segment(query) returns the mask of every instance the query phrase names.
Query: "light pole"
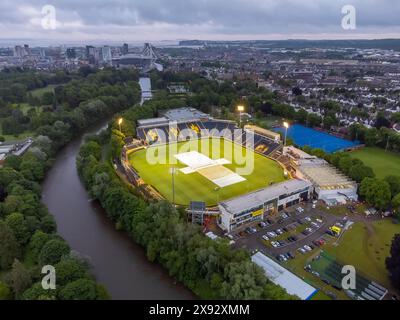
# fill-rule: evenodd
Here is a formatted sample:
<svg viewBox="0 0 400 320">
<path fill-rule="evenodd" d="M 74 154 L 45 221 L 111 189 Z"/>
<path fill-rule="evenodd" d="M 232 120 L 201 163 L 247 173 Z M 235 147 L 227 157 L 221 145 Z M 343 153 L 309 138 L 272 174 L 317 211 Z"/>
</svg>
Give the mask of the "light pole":
<svg viewBox="0 0 400 320">
<path fill-rule="evenodd" d="M 237 108 L 237 109 L 239 113 L 240 119 L 239 118 L 240 124 L 240 128 L 242 125 L 242 114 L 245 110 L 245 107 L 241 105 L 240 104 Z"/>
<path fill-rule="evenodd" d="M 172 178 L 172 204 L 175 205 L 175 181 L 174 177 L 176 172 L 176 169 L 173 165 L 170 169 L 170 171 Z"/>
<path fill-rule="evenodd" d="M 287 135 L 289 127 L 289 123 L 288 122 L 284 122 L 285 132 L 284 146 L 286 147 L 287 141 Z"/>
<path fill-rule="evenodd" d="M 217 195 L 217 203 L 218 205 L 220 201 L 219 200 L 219 195 L 220 187 L 216 187 L 214 190 L 216 191 Z"/>
<path fill-rule="evenodd" d="M 123 120 L 122 118 L 119 118 L 118 123 L 119 127 L 119 131 L 122 133 L 121 127 Z"/>
</svg>

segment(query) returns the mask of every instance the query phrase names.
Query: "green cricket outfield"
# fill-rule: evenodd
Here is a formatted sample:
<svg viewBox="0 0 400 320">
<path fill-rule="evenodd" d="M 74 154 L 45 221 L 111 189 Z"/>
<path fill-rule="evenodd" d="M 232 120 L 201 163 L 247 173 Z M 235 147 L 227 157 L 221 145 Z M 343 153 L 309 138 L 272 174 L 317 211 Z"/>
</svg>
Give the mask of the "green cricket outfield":
<svg viewBox="0 0 400 320">
<path fill-rule="evenodd" d="M 228 199 L 257 190 L 264 188 L 274 183 L 278 183 L 285 180 L 284 170 L 279 163 L 266 157 L 256 153 L 230 141 L 216 138 L 211 139 L 191 140 L 191 141 L 159 146 L 154 146 L 134 152 L 129 155 L 129 160 L 132 165 L 146 183 L 154 187 L 163 197 L 170 201 L 173 200 L 171 167 L 176 167 L 174 177 L 175 203 L 181 205 L 187 205 L 192 201 L 205 201 L 207 206 L 214 206 L 220 201 Z M 234 172 L 239 168 L 245 167 L 240 160 L 236 161 L 236 155 L 239 154 L 250 161 L 254 158 L 254 169 L 248 174 L 239 174 L 247 180 L 235 184 L 220 188 L 211 181 L 199 173 L 185 174 L 178 170 L 187 167 L 182 163 L 171 164 L 171 156 L 191 151 L 197 151 L 207 156 L 211 159 L 215 160 L 223 158 L 229 160 L 229 164 L 224 165 L 224 167 Z M 162 163 L 153 164 L 155 158 L 148 155 L 155 155 L 159 159 L 167 159 Z"/>
</svg>

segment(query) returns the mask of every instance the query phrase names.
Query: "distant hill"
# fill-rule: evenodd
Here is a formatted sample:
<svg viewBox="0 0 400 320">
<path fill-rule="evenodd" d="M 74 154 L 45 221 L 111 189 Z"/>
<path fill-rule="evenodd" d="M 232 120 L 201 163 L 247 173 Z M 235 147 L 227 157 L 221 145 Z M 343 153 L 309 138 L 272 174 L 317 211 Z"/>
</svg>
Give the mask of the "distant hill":
<svg viewBox="0 0 400 320">
<path fill-rule="evenodd" d="M 371 49 L 383 49 L 400 51 L 400 39 L 381 39 L 379 40 L 272 40 L 236 41 L 214 41 L 192 40 L 186 40 L 178 42 L 180 46 L 199 46 L 203 45 L 224 46 L 228 45 L 233 46 L 248 46 L 264 48 L 278 48 L 291 49 L 314 48 L 348 48 Z"/>
</svg>

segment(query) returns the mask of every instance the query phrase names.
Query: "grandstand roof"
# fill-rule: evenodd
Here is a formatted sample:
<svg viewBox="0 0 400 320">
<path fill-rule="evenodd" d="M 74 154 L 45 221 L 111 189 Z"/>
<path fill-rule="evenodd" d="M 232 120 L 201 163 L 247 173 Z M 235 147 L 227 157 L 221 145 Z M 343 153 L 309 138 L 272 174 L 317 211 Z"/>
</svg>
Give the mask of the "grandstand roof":
<svg viewBox="0 0 400 320">
<path fill-rule="evenodd" d="M 309 300 L 317 293 L 316 289 L 288 270 L 284 268 L 274 261 L 263 254 L 259 252 L 252 256 L 252 261 L 263 269 L 268 279 L 272 281 L 275 284 L 280 286 L 286 290 L 289 294 L 297 296 L 303 300 Z"/>
<path fill-rule="evenodd" d="M 302 165 L 298 168 L 303 174 L 307 176 L 310 181 L 311 181 L 318 187 L 326 189 L 332 189 L 337 188 L 342 189 L 346 189 L 355 185 L 355 182 L 343 174 L 340 173 L 337 169 L 326 163 L 318 163 L 314 165 Z"/>
<path fill-rule="evenodd" d="M 249 209 L 249 206 L 256 207 L 262 205 L 266 202 L 274 199 L 280 196 L 285 194 L 289 194 L 312 186 L 310 182 L 298 179 L 293 179 L 288 181 L 273 185 L 263 189 L 229 200 L 220 203 L 220 205 L 228 211 L 233 214 L 240 213 L 244 211 Z"/>
<path fill-rule="evenodd" d="M 245 128 L 247 130 L 251 130 L 262 135 L 273 139 L 280 140 L 280 134 L 263 128 L 253 125 L 246 125 Z"/>
<path fill-rule="evenodd" d="M 168 118 L 171 121 L 175 121 L 179 122 L 186 121 L 196 121 L 202 119 L 209 119 L 209 115 L 198 110 L 194 108 L 186 107 L 187 108 L 183 108 L 173 109 L 169 110 L 164 113 L 164 117 Z"/>
</svg>

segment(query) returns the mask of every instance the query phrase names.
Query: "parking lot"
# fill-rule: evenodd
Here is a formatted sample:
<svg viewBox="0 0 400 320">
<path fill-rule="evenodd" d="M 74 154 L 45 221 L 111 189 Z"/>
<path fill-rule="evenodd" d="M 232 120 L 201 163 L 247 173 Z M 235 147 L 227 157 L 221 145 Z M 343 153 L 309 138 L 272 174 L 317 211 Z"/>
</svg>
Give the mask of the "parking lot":
<svg viewBox="0 0 400 320">
<path fill-rule="evenodd" d="M 233 235 L 235 242 L 234 247 L 239 248 L 243 247 L 252 252 L 259 251 L 264 253 L 280 261 L 284 261 L 295 258 L 298 255 L 304 254 L 324 245 L 328 241 L 332 239 L 332 235 L 327 234 L 328 229 L 339 222 L 339 225 L 344 222 L 342 218 L 317 209 L 310 203 L 294 207 L 281 212 L 276 217 L 269 217 L 265 219 L 264 223 L 258 223 L 252 226 L 252 228 Z"/>
</svg>

